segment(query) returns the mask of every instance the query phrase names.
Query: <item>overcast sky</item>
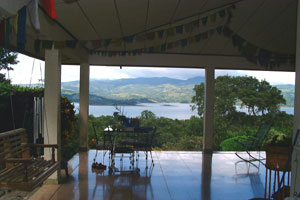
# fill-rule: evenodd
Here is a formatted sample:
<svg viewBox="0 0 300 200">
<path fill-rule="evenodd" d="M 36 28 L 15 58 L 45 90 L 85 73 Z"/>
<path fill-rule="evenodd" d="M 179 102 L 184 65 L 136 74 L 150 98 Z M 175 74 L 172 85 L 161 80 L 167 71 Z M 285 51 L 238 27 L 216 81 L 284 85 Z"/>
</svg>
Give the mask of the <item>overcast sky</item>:
<svg viewBox="0 0 300 200">
<path fill-rule="evenodd" d="M 122 67 L 122 70 L 118 67 L 90 66 L 90 79 L 116 79 L 125 78 L 148 77 L 166 77 L 182 79 L 186 79 L 191 78 L 197 76 L 204 76 L 204 69 L 179 69 L 175 68 L 171 69 L 163 68 L 146 68 L 126 67 Z M 38 83 L 40 79 L 44 79 L 44 62 L 18 53 L 18 60 L 20 61 L 17 65 L 13 66 L 14 70 L 9 72 L 9 76 L 13 84 L 25 84 L 34 83 Z M 216 70 L 216 76 L 224 75 L 228 74 L 233 76 L 238 75 L 242 76 L 244 75 L 253 76 L 261 80 L 265 79 L 272 84 L 295 84 L 295 72 L 275 72 L 253 71 L 231 70 Z M 66 66 L 62 65 L 62 82 L 72 81 L 79 80 L 79 66 Z M 8 74 L 5 70 L 0 72 Z"/>
</svg>

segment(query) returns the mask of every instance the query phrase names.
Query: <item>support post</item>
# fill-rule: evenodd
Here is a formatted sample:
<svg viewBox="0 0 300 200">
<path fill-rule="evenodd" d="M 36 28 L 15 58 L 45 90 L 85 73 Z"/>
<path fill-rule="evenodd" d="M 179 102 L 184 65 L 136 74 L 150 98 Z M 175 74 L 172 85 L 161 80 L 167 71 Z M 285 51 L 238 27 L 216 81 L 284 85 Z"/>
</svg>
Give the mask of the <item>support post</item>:
<svg viewBox="0 0 300 200">
<path fill-rule="evenodd" d="M 203 136 L 203 152 L 206 153 L 211 153 L 213 148 L 213 144 L 214 124 L 214 80 L 215 72 L 214 68 L 210 67 L 206 67 L 208 68 L 205 68 L 205 84 L 204 105 L 205 109 L 204 113 L 204 117 Z"/>
<path fill-rule="evenodd" d="M 56 160 L 61 163 L 61 115 L 60 111 L 61 109 L 61 59 L 59 50 L 55 49 L 45 49 L 45 82 L 44 97 L 45 101 L 44 124 L 44 144 L 58 144 L 58 148 L 55 154 Z M 60 166 L 58 171 L 50 176 L 47 183 L 60 183 Z M 48 161 L 52 159 L 52 152 L 46 149 L 45 152 L 45 157 Z"/>
<path fill-rule="evenodd" d="M 295 72 L 295 95 L 294 102 L 295 100 L 294 107 L 294 115 L 293 140 L 295 137 L 295 135 L 298 128 L 300 128 L 300 34 L 300 3 L 298 0 L 297 15 L 297 24 L 296 41 Z M 292 197 L 299 197 L 300 199 L 300 181 L 296 174 L 300 174 L 300 167 L 299 163 L 300 155 L 300 138 L 298 138 L 297 144 L 294 150 L 291 165 L 292 163 L 292 178 L 291 176 L 292 181 L 290 195 Z"/>
<path fill-rule="evenodd" d="M 80 66 L 80 105 L 79 118 L 80 138 L 80 151 L 87 151 L 88 149 L 88 130 L 89 110 L 89 64 L 83 62 Z"/>
</svg>

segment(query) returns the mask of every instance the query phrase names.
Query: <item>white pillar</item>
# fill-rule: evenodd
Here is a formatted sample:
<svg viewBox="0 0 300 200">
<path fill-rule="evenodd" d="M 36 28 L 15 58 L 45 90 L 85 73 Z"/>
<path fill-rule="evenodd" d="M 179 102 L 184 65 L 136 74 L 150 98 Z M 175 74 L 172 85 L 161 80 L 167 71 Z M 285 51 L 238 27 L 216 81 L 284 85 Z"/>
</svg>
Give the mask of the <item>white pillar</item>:
<svg viewBox="0 0 300 200">
<path fill-rule="evenodd" d="M 80 150 L 83 151 L 87 151 L 88 149 L 88 128 L 89 122 L 88 124 L 89 116 L 89 64 L 83 62 L 80 66 L 80 107 L 79 116 L 80 140 Z"/>
<path fill-rule="evenodd" d="M 300 31 L 300 2 L 298 1 L 297 17 L 297 21 L 296 48 L 296 54 L 295 59 L 296 57 L 295 68 L 295 97 L 294 102 L 295 100 L 294 109 L 294 125 L 293 138 L 294 140 L 295 136 L 297 130 L 300 125 L 300 35 L 299 37 Z M 298 142 L 296 147 L 295 148 L 293 153 L 292 164 L 292 180 L 291 191 L 290 195 L 293 197 L 300 197 L 300 181 L 299 177 L 300 171 L 300 166 L 299 162 L 300 158 L 300 141 L 299 143 L 300 138 L 298 138 Z M 295 175 L 298 174 L 298 176 Z"/>
<path fill-rule="evenodd" d="M 61 61 L 60 54 L 59 50 L 55 49 L 49 50 L 45 49 L 45 86 L 44 97 L 45 101 L 44 130 L 44 144 L 58 144 L 59 148 L 56 152 L 56 159 L 60 164 L 61 158 L 61 124 L 60 120 L 61 114 L 60 115 L 61 103 Z M 60 173 L 54 173 L 51 177 L 50 175 L 48 182 L 58 183 L 60 179 Z M 45 153 L 45 158 L 51 160 L 51 152 L 46 148 Z M 60 169 L 57 171 L 60 172 Z"/>
<path fill-rule="evenodd" d="M 214 123 L 214 79 L 215 73 L 214 68 L 210 67 L 206 67 L 208 68 L 205 68 L 205 86 L 204 105 L 205 109 L 204 114 L 204 118 L 203 139 L 203 151 L 206 152 L 212 152 L 213 146 Z"/>
</svg>

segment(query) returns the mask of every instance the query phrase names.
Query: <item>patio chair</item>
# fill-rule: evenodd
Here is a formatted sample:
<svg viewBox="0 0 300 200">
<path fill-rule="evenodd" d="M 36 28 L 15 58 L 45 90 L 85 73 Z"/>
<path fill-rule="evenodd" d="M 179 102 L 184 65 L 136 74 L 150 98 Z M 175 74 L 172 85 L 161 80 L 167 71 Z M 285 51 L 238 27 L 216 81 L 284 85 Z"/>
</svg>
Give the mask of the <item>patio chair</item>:
<svg viewBox="0 0 300 200">
<path fill-rule="evenodd" d="M 256 150 L 261 150 L 263 140 L 265 139 L 271 127 L 271 123 L 269 122 L 265 122 L 260 125 L 255 137 L 249 137 L 247 141 L 242 141 L 244 142 L 236 141 L 245 148 L 243 149 L 246 149 L 246 153 L 248 154 L 249 158 L 247 159 L 243 158 L 238 152 L 234 153 L 243 161 L 251 163 L 252 162 L 257 161 L 263 164 L 265 164 L 261 161 L 265 159 L 260 157 L 260 151 L 259 153 L 259 157 L 257 158 L 252 155 L 251 155 L 250 151 L 255 149 Z"/>
</svg>

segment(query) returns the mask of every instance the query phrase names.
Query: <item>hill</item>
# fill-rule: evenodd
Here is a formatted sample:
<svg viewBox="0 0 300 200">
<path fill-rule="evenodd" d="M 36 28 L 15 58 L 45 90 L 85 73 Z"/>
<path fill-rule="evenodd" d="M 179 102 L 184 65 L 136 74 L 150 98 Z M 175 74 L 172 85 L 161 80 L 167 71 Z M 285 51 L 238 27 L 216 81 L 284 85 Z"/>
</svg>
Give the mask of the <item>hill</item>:
<svg viewBox="0 0 300 200">
<path fill-rule="evenodd" d="M 204 82 L 205 78 L 203 77 L 195 77 L 190 79 L 184 80 L 162 77 L 156 77 L 152 78 L 133 78 L 113 80 L 102 80 L 90 79 L 90 104 L 107 105 L 112 105 L 116 104 L 121 105 L 134 105 L 138 103 L 147 103 L 164 102 L 169 103 L 174 102 L 187 103 L 191 102 L 192 97 L 194 93 L 193 89 L 195 85 Z M 79 102 L 79 81 L 62 82 L 62 96 L 66 96 L 74 102 Z M 286 106 L 290 107 L 294 107 L 294 85 L 288 84 L 282 85 L 273 85 L 281 91 L 286 101 Z"/>
<path fill-rule="evenodd" d="M 186 103 L 190 102 L 193 95 L 194 95 L 193 88 L 195 84 L 198 84 L 204 81 L 204 77 L 197 77 L 186 80 L 175 79 L 163 77 L 156 78 L 132 78 L 128 79 L 108 80 L 96 80 L 94 79 L 90 80 L 90 104 L 131 104 L 153 102 L 179 102 Z M 68 97 L 75 102 L 78 102 L 79 81 L 74 81 L 70 82 L 62 82 L 62 95 Z"/>
</svg>

